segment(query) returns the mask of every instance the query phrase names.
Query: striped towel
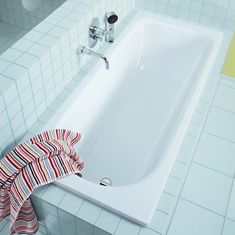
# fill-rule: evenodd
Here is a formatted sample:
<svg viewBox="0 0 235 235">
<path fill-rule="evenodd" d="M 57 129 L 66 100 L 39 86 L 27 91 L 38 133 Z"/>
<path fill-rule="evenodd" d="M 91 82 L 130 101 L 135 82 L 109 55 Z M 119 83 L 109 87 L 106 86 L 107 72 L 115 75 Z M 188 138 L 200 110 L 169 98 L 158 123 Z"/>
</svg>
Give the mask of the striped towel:
<svg viewBox="0 0 235 235">
<path fill-rule="evenodd" d="M 80 174 L 80 172 L 83 167 L 83 163 L 73 147 L 75 143 L 77 143 L 80 138 L 80 134 L 71 131 L 60 129 L 44 132 L 22 144 L 19 145 L 6 155 L 0 162 L 0 221 L 4 219 L 6 216 L 10 215 L 10 234 L 34 234 L 39 229 L 38 221 L 29 198 L 34 189 L 71 174 Z"/>
</svg>

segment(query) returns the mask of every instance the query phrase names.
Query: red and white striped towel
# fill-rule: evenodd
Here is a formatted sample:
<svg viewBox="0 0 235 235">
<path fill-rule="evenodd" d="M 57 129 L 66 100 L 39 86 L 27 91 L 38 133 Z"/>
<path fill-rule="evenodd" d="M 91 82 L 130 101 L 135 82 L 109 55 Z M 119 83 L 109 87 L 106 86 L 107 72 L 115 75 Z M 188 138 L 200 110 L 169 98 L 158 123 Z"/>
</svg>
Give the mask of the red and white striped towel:
<svg viewBox="0 0 235 235">
<path fill-rule="evenodd" d="M 57 129 L 58 130 L 44 132 L 24 143 L 19 145 L 6 155 L 0 162 L 0 221 L 9 215 L 10 215 L 10 234 L 33 234 L 39 229 L 38 221 L 30 201 L 29 197 L 34 190 L 35 189 L 41 186 L 52 182 L 56 180 L 72 174 L 79 174 L 84 165 L 82 161 L 72 146 L 80 140 L 80 134 L 72 131 L 61 129 Z"/>
</svg>

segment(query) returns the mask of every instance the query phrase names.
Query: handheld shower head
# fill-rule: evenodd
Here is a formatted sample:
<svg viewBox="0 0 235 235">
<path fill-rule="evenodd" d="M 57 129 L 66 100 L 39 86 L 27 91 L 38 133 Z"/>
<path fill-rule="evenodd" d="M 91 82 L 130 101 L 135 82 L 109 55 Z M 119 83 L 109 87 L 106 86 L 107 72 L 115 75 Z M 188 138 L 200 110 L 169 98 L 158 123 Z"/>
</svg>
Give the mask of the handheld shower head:
<svg viewBox="0 0 235 235">
<path fill-rule="evenodd" d="M 108 23 L 111 24 L 113 24 L 117 22 L 118 18 L 117 14 L 114 12 L 110 12 L 108 13 L 107 14 L 107 18 L 106 18 Z"/>
<path fill-rule="evenodd" d="M 106 23 L 105 21 L 106 27 L 106 32 L 108 32 L 108 34 L 106 34 L 106 41 L 110 43 L 113 43 L 114 39 L 114 24 L 117 22 L 118 18 L 117 14 L 114 12 L 108 12 L 106 15 L 105 19 Z"/>
</svg>

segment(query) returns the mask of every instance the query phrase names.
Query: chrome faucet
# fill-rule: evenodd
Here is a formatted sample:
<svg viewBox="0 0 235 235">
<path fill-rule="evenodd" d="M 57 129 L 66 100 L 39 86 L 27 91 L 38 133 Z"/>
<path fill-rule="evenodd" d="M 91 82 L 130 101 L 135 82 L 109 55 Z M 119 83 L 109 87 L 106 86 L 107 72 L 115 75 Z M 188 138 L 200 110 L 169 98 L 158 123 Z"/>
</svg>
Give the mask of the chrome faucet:
<svg viewBox="0 0 235 235">
<path fill-rule="evenodd" d="M 109 62 L 107 58 L 103 55 L 93 51 L 92 50 L 87 48 L 84 46 L 79 46 L 77 49 L 77 53 L 78 55 L 83 54 L 90 55 L 100 58 L 105 62 L 105 67 L 107 71 L 109 68 Z"/>
<path fill-rule="evenodd" d="M 114 23 L 116 23 L 118 19 L 118 17 L 114 12 L 110 12 L 106 14 L 105 24 L 106 30 L 105 40 L 110 43 L 113 43 L 114 39 Z"/>
<path fill-rule="evenodd" d="M 116 23 L 118 19 L 118 17 L 114 12 L 110 12 L 106 14 L 105 19 L 105 29 L 100 28 L 99 26 L 99 22 L 97 18 L 95 18 L 90 26 L 89 31 L 89 37 L 97 42 L 97 40 L 98 40 L 102 41 L 105 36 L 105 41 L 110 42 L 108 43 L 113 43 L 114 39 L 114 23 Z"/>
</svg>

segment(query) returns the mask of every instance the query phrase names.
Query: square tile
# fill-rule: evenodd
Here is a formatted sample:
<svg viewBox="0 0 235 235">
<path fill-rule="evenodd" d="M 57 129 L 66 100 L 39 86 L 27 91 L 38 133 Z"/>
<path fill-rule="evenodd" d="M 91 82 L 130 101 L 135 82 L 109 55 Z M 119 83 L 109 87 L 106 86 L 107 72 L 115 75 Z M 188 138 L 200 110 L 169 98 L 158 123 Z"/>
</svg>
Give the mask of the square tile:
<svg viewBox="0 0 235 235">
<path fill-rule="evenodd" d="M 227 214 L 227 217 L 232 219 L 235 220 L 235 180 L 233 183 L 233 186 L 230 198 L 229 203 Z"/>
<path fill-rule="evenodd" d="M 188 149 L 192 149 L 194 147 L 196 139 L 195 137 L 188 134 L 185 134 L 185 135 L 182 142 L 182 146 L 188 148 Z"/>
<path fill-rule="evenodd" d="M 208 209 L 216 212 L 222 215 L 225 215 L 227 205 L 230 191 L 232 182 L 232 178 L 219 173 L 215 171 L 197 164 L 193 163 L 188 174 L 182 193 L 182 197 L 190 201 Z"/>
<path fill-rule="evenodd" d="M 6 107 L 5 106 L 3 98 L 1 94 L 0 95 L 0 111 L 1 113 L 4 109 L 5 110 Z"/>
<path fill-rule="evenodd" d="M 235 221 L 234 221 L 227 219 L 226 218 L 225 222 L 222 235 L 231 235 L 235 234 Z"/>
<path fill-rule="evenodd" d="M 25 53 L 21 55 L 15 62 L 15 63 L 27 68 L 29 68 L 34 65 L 34 64 L 38 62 L 38 57 L 36 57 L 27 53 Z"/>
<path fill-rule="evenodd" d="M 24 115 L 25 119 L 29 117 L 31 113 L 35 111 L 35 107 L 34 100 L 33 101 L 32 96 L 30 99 L 23 104 L 22 108 Z M 28 98 L 27 96 L 26 98 Z"/>
<path fill-rule="evenodd" d="M 21 95 L 23 91 L 24 90 L 31 85 L 30 84 L 29 76 L 28 72 L 27 72 L 23 74 L 16 82 L 19 93 L 19 95 Z"/>
<path fill-rule="evenodd" d="M 67 192 L 64 197 L 60 203 L 58 207 L 63 210 L 73 215 L 76 215 L 81 206 L 84 201 L 84 199 L 80 198 L 80 197 L 73 194 L 69 192 Z"/>
<path fill-rule="evenodd" d="M 159 202 L 158 201 L 157 209 L 166 213 L 166 214 L 170 214 L 172 213 L 174 209 L 176 204 L 177 198 L 167 193 L 163 192 L 162 191 L 161 196 Z"/>
<path fill-rule="evenodd" d="M 176 159 L 181 162 L 187 164 L 191 161 L 192 155 L 192 151 L 187 148 L 185 148 L 182 146 L 181 146 L 177 154 L 177 158 Z"/>
<path fill-rule="evenodd" d="M 97 219 L 101 212 L 101 208 L 90 202 L 86 201 L 82 204 L 82 205 L 77 214 L 77 217 L 82 220 L 92 225 L 94 225 Z"/>
<path fill-rule="evenodd" d="M 45 22 L 42 22 L 40 23 L 36 26 L 35 25 L 34 30 L 44 33 L 46 33 L 54 26 L 50 24 Z"/>
<path fill-rule="evenodd" d="M 120 222 L 120 217 L 117 215 L 111 212 L 104 210 L 102 210 L 102 211 L 96 222 L 95 226 L 111 234 L 113 234 L 116 229 L 118 226 Z"/>
<path fill-rule="evenodd" d="M 215 107 L 212 107 L 210 111 L 204 128 L 206 132 L 212 133 L 213 134 L 219 137 L 235 142 L 235 124 L 234 126 L 235 120 L 235 114 L 231 113 Z"/>
<path fill-rule="evenodd" d="M 6 90 L 14 84 L 14 81 L 11 79 L 7 77 L 0 74 L 0 80 L 1 84 L 0 89 L 0 93 L 4 93 Z"/>
<path fill-rule="evenodd" d="M 169 176 L 165 186 L 164 188 L 164 192 L 166 192 L 176 197 L 180 194 L 180 191 L 182 186 L 182 182 L 181 180 L 171 176 Z"/>
<path fill-rule="evenodd" d="M 18 93 L 17 88 L 14 82 L 12 81 L 14 80 L 8 79 L 11 80 L 10 83 L 11 85 L 9 86 L 8 80 L 6 85 L 4 80 L 3 87 L 2 87 L 2 83 L 1 76 L 0 74 L 0 78 L 1 84 L 0 91 L 1 93 L 1 88 L 5 88 L 4 86 L 7 85 L 8 85 L 6 90 L 4 91 L 3 96 L 5 103 L 6 107 L 7 106 L 11 103 L 16 99 L 18 99 Z"/>
<path fill-rule="evenodd" d="M 59 215 L 60 221 L 61 235 L 67 234 L 70 235 L 75 235 L 76 233 L 76 222 L 75 217 L 70 219 L 71 220 L 65 220 L 62 216 L 61 212 Z"/>
<path fill-rule="evenodd" d="M 11 64 L 9 67 L 2 72 L 3 75 L 8 77 L 14 80 L 17 80 L 23 76 L 27 71 L 24 67 L 14 64 Z"/>
<path fill-rule="evenodd" d="M 152 218 L 151 223 L 147 225 L 147 227 L 155 231 L 155 232 L 159 232 L 161 234 L 165 234 L 167 230 L 168 226 L 170 222 L 171 216 L 161 211 L 156 210 Z"/>
<path fill-rule="evenodd" d="M 11 63 L 8 61 L 6 61 L 0 58 L 0 72 L 1 74 L 3 70 L 4 71 Z"/>
<path fill-rule="evenodd" d="M 9 121 L 8 116 L 6 110 L 4 110 L 0 112 L 0 130 L 4 128 L 5 126 Z"/>
<path fill-rule="evenodd" d="M 26 35 L 25 34 L 23 38 L 30 41 L 35 42 L 40 39 L 43 35 L 43 33 L 33 30 L 29 31 Z"/>
<path fill-rule="evenodd" d="M 24 52 L 25 51 L 33 45 L 33 42 L 25 39 L 23 38 L 22 38 L 19 40 L 14 44 L 13 44 L 12 48 L 15 48 L 16 49 Z"/>
<path fill-rule="evenodd" d="M 1 56 L 1 58 L 5 60 L 10 62 L 14 62 L 22 53 L 21 51 L 11 48 L 10 48 L 4 52 Z"/>
<path fill-rule="evenodd" d="M 117 228 L 114 234 L 115 235 L 122 235 L 126 234 L 131 235 L 138 235 L 140 230 L 140 226 L 127 220 L 123 219 L 121 219 L 120 223 Z"/>
<path fill-rule="evenodd" d="M 51 214 L 47 213 L 45 220 L 46 227 L 47 231 L 48 234 L 53 235 L 62 235 L 61 232 L 60 227 L 59 220 L 58 216 L 55 216 Z"/>
<path fill-rule="evenodd" d="M 187 172 L 188 167 L 187 166 L 186 164 L 176 161 L 175 162 L 171 170 L 171 171 L 170 175 L 176 178 L 180 179 L 184 179 Z"/>
<path fill-rule="evenodd" d="M 213 213 L 205 209 L 192 204 L 191 203 L 181 199 L 178 204 L 173 219 L 169 228 L 168 235 L 221 235 L 222 228 L 223 224 L 223 217 Z"/>
<path fill-rule="evenodd" d="M 42 196 L 41 199 L 52 205 L 57 207 L 65 195 L 66 191 L 53 184 L 50 184 L 50 187 L 48 187 Z"/>
<path fill-rule="evenodd" d="M 194 161 L 206 166 L 212 168 L 225 174 L 227 174 L 233 177 L 235 172 L 235 144 L 231 142 L 222 139 L 207 133 L 203 133 L 201 137 L 194 157 Z"/>
<path fill-rule="evenodd" d="M 217 90 L 216 95 L 214 99 L 213 105 L 215 105 L 216 106 L 232 112 L 235 112 L 235 105 L 234 101 L 235 97 L 235 89 L 231 88 L 226 86 L 220 85 Z"/>
<path fill-rule="evenodd" d="M 26 125 L 26 128 L 29 129 L 30 129 L 37 119 L 37 117 L 35 112 L 34 109 L 26 119 L 25 121 Z"/>
<path fill-rule="evenodd" d="M 41 64 L 42 70 L 48 66 L 51 62 L 50 48 L 49 50 L 49 48 L 36 43 L 27 51 L 27 52 L 32 55 L 40 58 L 40 62 Z"/>
</svg>

